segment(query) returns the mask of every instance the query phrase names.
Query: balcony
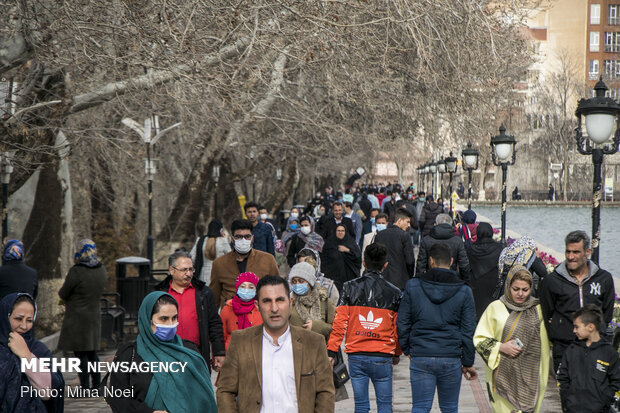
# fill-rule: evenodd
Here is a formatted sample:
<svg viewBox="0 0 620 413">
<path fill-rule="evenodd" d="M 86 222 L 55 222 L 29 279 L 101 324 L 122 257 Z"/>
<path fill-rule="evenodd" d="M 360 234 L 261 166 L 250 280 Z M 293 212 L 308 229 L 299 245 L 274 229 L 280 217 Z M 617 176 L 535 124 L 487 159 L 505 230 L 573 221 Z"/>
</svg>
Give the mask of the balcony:
<svg viewBox="0 0 620 413">
<path fill-rule="evenodd" d="M 609 17 L 608 20 L 608 24 L 611 25 L 619 25 L 620 23 L 620 18 L 618 17 Z"/>
</svg>

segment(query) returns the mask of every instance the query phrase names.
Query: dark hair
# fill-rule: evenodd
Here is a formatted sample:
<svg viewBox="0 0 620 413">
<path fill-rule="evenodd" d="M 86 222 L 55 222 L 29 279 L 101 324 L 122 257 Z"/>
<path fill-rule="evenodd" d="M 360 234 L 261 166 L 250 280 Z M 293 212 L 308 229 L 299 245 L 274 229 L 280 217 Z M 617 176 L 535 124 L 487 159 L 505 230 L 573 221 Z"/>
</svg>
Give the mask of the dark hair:
<svg viewBox="0 0 620 413">
<path fill-rule="evenodd" d="M 370 213 L 372 213 L 374 211 L 379 211 L 377 212 L 381 213 L 381 209 L 379 208 L 371 208 Z"/>
<path fill-rule="evenodd" d="M 581 230 L 577 230 L 569 233 L 565 238 L 565 245 L 574 243 L 578 243 L 583 242 L 584 251 L 590 248 L 590 239 L 586 232 Z"/>
<path fill-rule="evenodd" d="M 251 201 L 244 204 L 244 211 L 246 211 L 246 213 L 249 208 L 256 208 L 258 212 L 259 208 L 260 209 L 258 204 L 255 202 Z"/>
<path fill-rule="evenodd" d="M 348 233 L 348 231 L 346 225 L 344 223 L 340 223 L 338 224 L 337 224 L 335 228 L 337 229 L 339 227 L 343 227 L 345 229 L 345 233 L 349 234 Z"/>
<path fill-rule="evenodd" d="M 308 221 L 312 226 L 312 221 L 310 217 L 305 215 L 300 218 L 299 219 L 299 224 L 300 224 L 305 221 Z"/>
<path fill-rule="evenodd" d="M 316 258 L 316 255 L 308 248 L 303 248 L 303 249 L 299 251 L 296 255 L 297 260 L 299 260 L 299 258 L 306 257 L 311 257 Z"/>
<path fill-rule="evenodd" d="M 258 208 L 259 211 L 263 209 L 267 210 L 267 209 L 264 205 L 260 205 Z"/>
<path fill-rule="evenodd" d="M 408 211 L 407 210 L 402 208 L 399 208 L 395 210 L 394 217 L 394 221 L 396 221 L 400 219 L 410 220 L 412 216 L 412 214 Z"/>
<path fill-rule="evenodd" d="M 433 196 L 431 195 L 427 196 L 426 195 L 426 200 L 430 202 L 433 202 L 434 200 Z"/>
<path fill-rule="evenodd" d="M 178 312 L 178 304 L 176 300 L 171 296 L 167 294 L 165 294 L 160 297 L 155 303 L 152 310 L 151 314 L 151 318 L 152 318 L 154 314 L 158 313 L 163 306 L 166 305 L 170 304 L 174 305 L 177 309 Z"/>
<path fill-rule="evenodd" d="M 344 206 L 348 208 L 352 208 L 352 203 L 349 201 L 345 201 L 344 204 Z"/>
<path fill-rule="evenodd" d="M 375 218 L 375 222 L 380 219 L 386 219 L 387 222 L 388 218 L 388 215 L 384 213 L 379 213 Z"/>
<path fill-rule="evenodd" d="M 19 304 L 23 302 L 27 302 L 31 304 L 34 308 L 36 308 L 35 303 L 32 297 L 28 294 L 20 294 L 15 300 L 11 309 L 11 314 L 13 311 Z"/>
<path fill-rule="evenodd" d="M 343 207 L 343 204 L 341 202 L 337 201 L 333 203 L 332 208 L 332 209 L 336 207 L 337 206 Z"/>
<path fill-rule="evenodd" d="M 271 286 L 284 285 L 286 292 L 287 297 L 290 296 L 290 287 L 288 281 L 278 275 L 267 275 L 259 280 L 256 286 L 256 297 L 258 301 L 260 295 L 260 291 L 263 286 Z"/>
<path fill-rule="evenodd" d="M 375 242 L 367 246 L 364 252 L 364 261 L 365 267 L 369 270 L 381 271 L 384 265 L 387 260 L 387 248 L 383 244 Z"/>
<path fill-rule="evenodd" d="M 185 250 L 175 250 L 175 252 L 170 255 L 168 261 L 169 267 L 173 267 L 177 264 L 176 263 L 179 258 L 189 258 L 191 261 L 191 255 Z"/>
<path fill-rule="evenodd" d="M 214 237 L 212 238 L 222 237 L 221 232 L 223 228 L 223 227 L 222 223 L 218 220 L 217 219 L 213 219 L 208 225 L 207 237 L 211 238 Z"/>
<path fill-rule="evenodd" d="M 246 229 L 252 231 L 253 229 L 252 223 L 248 220 L 244 219 L 239 219 L 241 220 L 236 220 L 232 222 L 231 227 L 231 234 L 234 235 L 237 230 L 244 230 Z"/>
<path fill-rule="evenodd" d="M 595 326 L 596 330 L 600 330 L 601 325 L 603 316 L 600 307 L 594 304 L 588 304 L 578 309 L 573 315 L 573 321 L 579 318 L 584 325 L 592 324 Z"/>
<path fill-rule="evenodd" d="M 419 191 L 418 193 L 418 197 L 419 196 L 425 195 L 425 192 L 423 191 Z"/>
<path fill-rule="evenodd" d="M 451 251 L 448 245 L 442 242 L 439 242 L 430 247 L 429 256 L 432 257 L 436 265 L 441 266 L 450 266 L 451 262 Z"/>
</svg>

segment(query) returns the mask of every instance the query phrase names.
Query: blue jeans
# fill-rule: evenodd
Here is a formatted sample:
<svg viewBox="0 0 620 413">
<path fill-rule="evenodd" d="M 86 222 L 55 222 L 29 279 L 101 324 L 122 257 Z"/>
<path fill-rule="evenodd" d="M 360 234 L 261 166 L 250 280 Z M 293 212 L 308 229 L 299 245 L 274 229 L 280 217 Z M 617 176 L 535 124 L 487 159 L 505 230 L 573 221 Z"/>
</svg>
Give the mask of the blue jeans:
<svg viewBox="0 0 620 413">
<path fill-rule="evenodd" d="M 392 358 L 388 357 L 357 355 L 348 355 L 349 372 L 354 393 L 355 409 L 355 413 L 367 413 L 370 411 L 369 392 L 369 380 L 372 380 L 375 391 L 378 413 L 392 413 L 392 381 L 393 373 Z"/>
<path fill-rule="evenodd" d="M 462 371 L 462 366 L 460 358 L 416 357 L 412 357 L 410 363 L 410 379 L 412 391 L 412 408 L 411 413 L 426 413 L 431 411 L 435 392 L 435 388 L 437 388 L 439 405 L 442 413 L 457 413 Z"/>
</svg>

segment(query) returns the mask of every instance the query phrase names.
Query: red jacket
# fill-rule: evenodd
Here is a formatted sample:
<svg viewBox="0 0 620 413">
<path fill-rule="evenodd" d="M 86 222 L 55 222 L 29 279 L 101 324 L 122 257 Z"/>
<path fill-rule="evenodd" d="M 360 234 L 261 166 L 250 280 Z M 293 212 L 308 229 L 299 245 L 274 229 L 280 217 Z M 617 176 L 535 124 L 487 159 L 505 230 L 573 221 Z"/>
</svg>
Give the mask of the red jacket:
<svg viewBox="0 0 620 413">
<path fill-rule="evenodd" d="M 343 339 L 346 335 L 345 346 L 345 352 L 349 354 L 354 353 L 364 353 L 368 354 L 377 353 L 399 356 L 402 352 L 399 346 L 396 327 L 396 319 L 401 297 L 401 291 L 382 277 L 378 272 L 366 271 L 362 277 L 355 279 L 344 284 L 328 344 L 328 353 L 333 357 L 338 350 Z"/>
<path fill-rule="evenodd" d="M 232 299 L 230 299 L 222 309 L 220 313 L 220 317 L 222 321 L 223 331 L 225 344 L 225 348 L 228 349 L 231 337 L 232 332 L 238 330 L 237 319 L 238 316 L 234 313 L 232 305 Z M 255 304 L 255 308 L 249 314 L 250 322 L 252 326 L 261 325 L 263 322 L 262 318 L 258 309 Z"/>
</svg>

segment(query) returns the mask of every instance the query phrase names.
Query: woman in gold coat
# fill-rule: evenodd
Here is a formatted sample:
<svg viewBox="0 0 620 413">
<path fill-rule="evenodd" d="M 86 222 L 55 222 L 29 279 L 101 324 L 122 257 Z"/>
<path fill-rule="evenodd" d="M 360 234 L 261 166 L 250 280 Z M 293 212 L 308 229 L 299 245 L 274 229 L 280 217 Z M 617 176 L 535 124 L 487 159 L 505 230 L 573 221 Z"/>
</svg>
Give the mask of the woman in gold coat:
<svg viewBox="0 0 620 413">
<path fill-rule="evenodd" d="M 538 298 L 531 296 L 533 282 L 531 273 L 524 266 L 516 266 L 510 270 L 507 277 L 503 296 L 489 305 L 483 314 L 477 326 L 474 336 L 474 345 L 486 364 L 485 372 L 488 392 L 493 412 L 500 413 L 520 412 L 527 413 L 539 411 L 544 397 L 547 385 L 549 366 L 549 343 Z"/>
</svg>

